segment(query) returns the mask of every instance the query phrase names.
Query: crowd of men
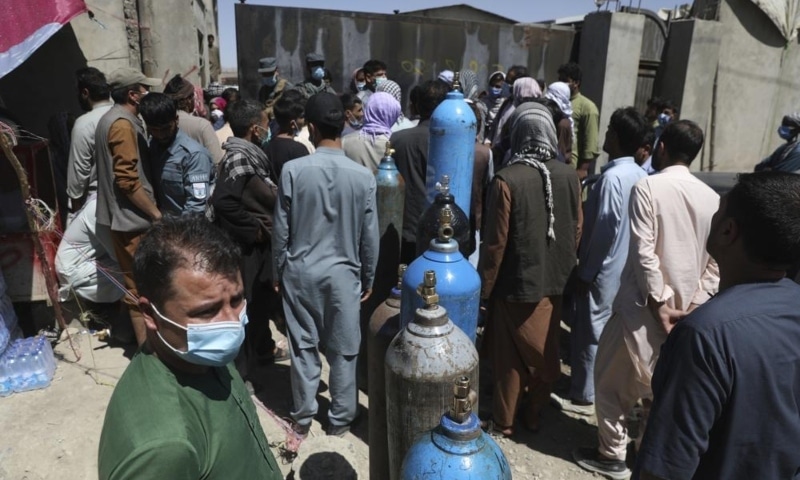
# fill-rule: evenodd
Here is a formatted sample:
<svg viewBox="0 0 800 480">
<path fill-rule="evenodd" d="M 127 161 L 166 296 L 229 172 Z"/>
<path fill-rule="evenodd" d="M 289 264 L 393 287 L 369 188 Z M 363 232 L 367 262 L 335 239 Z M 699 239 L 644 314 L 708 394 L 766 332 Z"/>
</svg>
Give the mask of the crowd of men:
<svg viewBox="0 0 800 480">
<path fill-rule="evenodd" d="M 620 480 L 631 475 L 626 417 L 638 403 L 642 412 L 633 478 L 788 478 L 800 471 L 798 396 L 800 310 L 791 307 L 800 289 L 791 279 L 800 260 L 799 116 L 785 116 L 779 134 L 788 141 L 722 198 L 689 172 L 704 143 L 704 132 L 669 102 L 653 98 L 644 113 L 628 106 L 614 110 L 601 146 L 610 161 L 591 179 L 599 153 L 598 108 L 580 93 L 582 70 L 574 62 L 558 68 L 559 81 L 544 85 L 520 65 L 488 76 L 485 90 L 473 71 L 444 72 L 411 88 L 408 109 L 384 62 L 372 59 L 354 72 L 347 92 L 334 92 L 321 54 L 306 55 L 307 77 L 297 84 L 281 77 L 275 57 L 260 59 L 261 88 L 248 97 L 231 88 L 206 105 L 190 82 L 176 75 L 156 94 L 162 82 L 126 67 L 107 74 L 90 67 L 77 72 L 78 95 L 86 111 L 72 129 L 67 188 L 74 214 L 59 249 L 57 267 L 64 291 L 96 305 L 125 305 L 111 320 L 114 339 L 137 341 L 140 349 L 116 388 L 108 408 L 100 444 L 99 478 L 281 478 L 248 394 L 273 387 L 261 381 L 258 368 L 286 358 L 291 360 L 292 427 L 299 436 L 307 436 L 316 413 L 322 353 L 330 365 L 327 435 L 343 436 L 358 419 L 356 368 L 361 347 L 360 308 L 371 295 L 379 251 L 375 172 L 389 142 L 406 185 L 401 261 L 415 259 L 417 226 L 425 207 L 430 118 L 449 90 L 459 88 L 477 117 L 472 225 L 480 244 L 475 256 L 486 314 L 483 357 L 491 366 L 491 415 L 482 424 L 491 435 L 513 438 L 517 426 L 536 432 L 548 403 L 572 414 L 598 417 L 598 447 L 576 449 L 575 462 L 587 470 Z M 567 399 L 552 392 L 561 372 L 559 341 L 562 320 L 570 325 L 571 385 Z M 273 340 L 270 320 L 285 325 L 288 343 L 284 349 Z"/>
</svg>

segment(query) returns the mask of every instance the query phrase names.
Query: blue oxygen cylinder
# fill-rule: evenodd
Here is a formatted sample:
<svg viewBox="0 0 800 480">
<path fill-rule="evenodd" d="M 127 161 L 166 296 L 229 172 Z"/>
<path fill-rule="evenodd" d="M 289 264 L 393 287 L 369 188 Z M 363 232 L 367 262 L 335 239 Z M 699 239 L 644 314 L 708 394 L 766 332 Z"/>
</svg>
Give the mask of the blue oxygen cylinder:
<svg viewBox="0 0 800 480">
<path fill-rule="evenodd" d="M 449 413 L 442 416 L 439 426 L 419 438 L 410 448 L 402 464 L 400 480 L 465 480 L 470 479 L 493 480 L 511 480 L 512 476 L 509 464 L 501 449 L 493 439 L 481 430 L 479 420 L 472 410 L 470 399 L 470 383 L 466 376 L 455 381 L 453 405 Z"/>
<path fill-rule="evenodd" d="M 417 295 L 418 279 L 423 277 L 426 271 L 434 271 L 438 280 L 437 291 L 439 298 L 439 304 L 447 310 L 453 323 L 461 329 L 474 343 L 476 339 L 476 334 L 480 302 L 481 279 L 476 270 L 460 252 L 458 242 L 453 239 L 453 212 L 449 206 L 445 204 L 440 213 L 440 221 L 439 236 L 431 241 L 428 250 L 410 264 L 403 279 L 401 310 L 401 329 L 412 322 L 416 310 L 424 306 L 421 297 Z"/>
<path fill-rule="evenodd" d="M 436 185 L 442 175 L 450 175 L 450 191 L 455 198 L 455 202 L 464 212 L 470 218 L 470 204 L 474 165 L 474 153 L 477 124 L 476 118 L 470 107 L 465 101 L 458 82 L 458 73 L 456 73 L 453 86 L 454 90 L 448 93 L 445 100 L 436 108 L 432 115 L 429 129 L 430 135 L 426 179 L 427 205 L 432 205 L 438 192 Z"/>
</svg>

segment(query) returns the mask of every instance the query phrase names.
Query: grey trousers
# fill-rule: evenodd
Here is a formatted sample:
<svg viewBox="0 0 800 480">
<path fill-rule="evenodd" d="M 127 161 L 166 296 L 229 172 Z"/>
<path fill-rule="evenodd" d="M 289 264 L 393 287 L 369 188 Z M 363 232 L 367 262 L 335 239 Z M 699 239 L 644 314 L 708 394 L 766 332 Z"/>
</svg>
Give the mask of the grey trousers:
<svg viewBox="0 0 800 480">
<path fill-rule="evenodd" d="M 320 379 L 322 366 L 319 352 L 317 348 L 300 349 L 294 341 L 289 338 L 289 350 L 291 362 L 291 384 L 293 400 L 293 409 L 290 413 L 293 420 L 301 425 L 309 424 L 318 411 L 318 404 L 316 397 Z M 328 415 L 330 423 L 337 426 L 350 424 L 356 417 L 358 401 L 358 394 L 356 380 L 356 369 L 358 355 L 342 355 L 328 351 L 325 355 L 330 366 L 329 387 L 331 403 Z"/>
</svg>

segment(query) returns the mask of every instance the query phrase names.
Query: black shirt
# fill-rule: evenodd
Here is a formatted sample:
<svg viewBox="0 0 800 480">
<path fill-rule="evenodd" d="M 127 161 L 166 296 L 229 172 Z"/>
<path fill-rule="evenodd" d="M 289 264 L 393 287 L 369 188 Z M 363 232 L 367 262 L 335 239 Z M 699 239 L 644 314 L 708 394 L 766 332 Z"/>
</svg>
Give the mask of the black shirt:
<svg viewBox="0 0 800 480">
<path fill-rule="evenodd" d="M 277 186 L 279 180 L 283 165 L 287 162 L 294 159 L 309 155 L 309 152 L 306 146 L 290 138 L 280 137 L 273 137 L 264 149 L 271 163 L 270 178 Z"/>
<path fill-rule="evenodd" d="M 652 380 L 654 401 L 633 478 L 637 480 L 642 470 L 666 479 L 740 479 L 747 480 L 800 478 L 800 286 L 787 279 L 776 282 L 745 284 L 728 288 L 702 306 L 675 327 L 664 344 Z"/>
<path fill-rule="evenodd" d="M 427 206 L 426 180 L 428 151 L 430 139 L 430 119 L 423 120 L 415 127 L 398 131 L 392 134 L 390 141 L 395 151 L 394 158 L 398 169 L 406 184 L 402 239 L 407 242 L 415 243 L 418 223 Z"/>
</svg>

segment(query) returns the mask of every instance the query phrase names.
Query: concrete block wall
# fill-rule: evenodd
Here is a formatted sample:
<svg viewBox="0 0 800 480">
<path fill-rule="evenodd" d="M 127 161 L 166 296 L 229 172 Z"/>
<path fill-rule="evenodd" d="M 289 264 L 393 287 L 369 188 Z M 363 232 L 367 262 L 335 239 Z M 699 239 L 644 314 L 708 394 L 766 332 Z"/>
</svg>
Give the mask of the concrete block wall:
<svg viewBox="0 0 800 480">
<path fill-rule="evenodd" d="M 594 102 L 600 111 L 599 133 L 598 138 L 601 153 L 597 163 L 598 167 L 608 162 L 607 154 L 601 150 L 609 120 L 613 112 L 618 108 L 634 105 L 644 24 L 644 19 L 641 15 L 615 12 L 597 12 L 586 16 L 582 32 L 579 60 L 583 76 L 581 89 L 582 93 Z"/>
<path fill-rule="evenodd" d="M 673 100 L 680 107 L 680 118 L 695 121 L 704 131 L 707 139 L 706 147 L 712 131 L 712 109 L 714 94 L 714 85 L 723 34 L 723 26 L 720 22 L 691 19 L 674 21 L 670 26 L 670 30 L 655 88 L 661 97 Z M 692 166 L 692 170 L 710 170 L 710 148 L 704 148 Z"/>
</svg>

